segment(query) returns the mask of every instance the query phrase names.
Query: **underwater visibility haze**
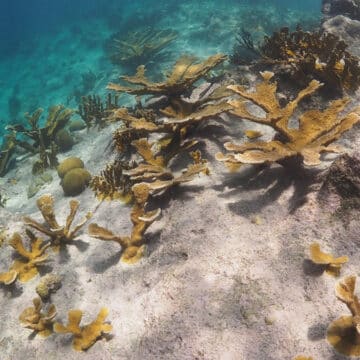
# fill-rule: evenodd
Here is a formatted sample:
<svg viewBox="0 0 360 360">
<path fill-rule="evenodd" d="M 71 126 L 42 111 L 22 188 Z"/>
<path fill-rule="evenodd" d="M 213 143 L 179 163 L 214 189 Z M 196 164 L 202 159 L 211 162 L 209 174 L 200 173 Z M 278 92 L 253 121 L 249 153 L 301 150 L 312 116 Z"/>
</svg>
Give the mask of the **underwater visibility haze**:
<svg viewBox="0 0 360 360">
<path fill-rule="evenodd" d="M 343 359 L 360 355 L 360 307 L 355 274 L 359 274 L 360 194 L 360 60 L 360 0 L 225 0 L 157 0 L 1 0 L 0 9 L 0 309 L 0 360 L 80 359 L 83 351 L 90 360 L 100 359 L 293 360 Z"/>
</svg>

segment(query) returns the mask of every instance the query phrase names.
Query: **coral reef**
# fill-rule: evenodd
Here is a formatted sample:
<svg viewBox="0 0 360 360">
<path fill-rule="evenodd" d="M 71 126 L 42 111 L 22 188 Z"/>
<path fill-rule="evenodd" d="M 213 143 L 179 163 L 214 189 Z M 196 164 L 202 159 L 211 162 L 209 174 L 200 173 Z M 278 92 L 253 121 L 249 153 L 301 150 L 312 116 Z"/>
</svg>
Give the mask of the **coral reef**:
<svg viewBox="0 0 360 360">
<path fill-rule="evenodd" d="M 324 266 L 326 273 L 333 276 L 339 276 L 342 265 L 348 262 L 348 256 L 343 256 L 336 258 L 333 255 L 325 253 L 320 250 L 320 245 L 317 243 L 312 243 L 310 246 L 310 253 L 311 259 L 314 263 L 319 265 Z"/>
<path fill-rule="evenodd" d="M 234 109 L 231 113 L 243 119 L 270 126 L 279 134 L 274 140 L 268 142 L 260 141 L 250 142 L 239 145 L 231 143 L 226 143 L 225 148 L 232 152 L 225 155 L 217 153 L 217 160 L 230 164 L 256 164 L 279 161 L 290 157 L 299 157 L 306 166 L 315 166 L 321 164 L 320 154 L 324 152 L 341 152 L 341 147 L 331 144 L 360 120 L 357 108 L 343 115 L 342 113 L 351 100 L 344 98 L 335 100 L 324 110 L 307 110 L 298 117 L 299 124 L 298 128 L 289 128 L 289 122 L 302 99 L 314 93 L 321 85 L 318 81 L 314 80 L 310 82 L 308 86 L 300 92 L 294 100 L 281 107 L 279 101 L 276 96 L 277 84 L 271 81 L 274 74 L 270 72 L 261 73 L 263 81 L 256 85 L 255 93 L 247 91 L 241 86 L 228 86 L 235 93 L 259 106 L 265 113 L 264 117 L 255 116 L 249 112 L 246 103 L 243 99 L 229 100 Z"/>
<path fill-rule="evenodd" d="M 333 34 L 317 32 L 304 32 L 301 28 L 297 28 L 293 33 L 287 28 L 282 28 L 279 32 L 275 32 L 271 37 L 265 37 L 263 44 L 259 48 L 263 61 L 272 63 L 284 64 L 281 70 L 285 72 L 290 72 L 290 77 L 302 83 L 307 83 L 311 79 L 316 79 L 322 81 L 328 91 L 332 91 L 336 90 L 340 91 L 345 90 L 355 91 L 360 86 L 360 72 L 359 59 L 348 52 L 346 43 Z"/>
<path fill-rule="evenodd" d="M 92 346 L 103 334 L 110 333 L 113 327 L 109 324 L 104 322 L 109 312 L 107 308 L 102 308 L 99 313 L 97 317 L 94 321 L 89 324 L 84 326 L 80 326 L 81 321 L 83 313 L 81 310 L 70 310 L 68 314 L 68 324 L 69 325 L 65 326 L 60 323 L 55 323 L 54 328 L 55 332 L 64 334 L 65 333 L 70 333 L 74 335 L 73 344 L 73 348 L 78 351 L 86 350 Z"/>
<path fill-rule="evenodd" d="M 40 298 L 34 298 L 33 301 L 34 306 L 26 308 L 19 317 L 19 319 L 23 326 L 32 330 L 37 334 L 43 337 L 48 337 L 53 331 L 53 327 L 54 319 L 57 314 L 56 308 L 54 304 L 49 305 L 46 313 L 42 312 L 43 305 Z"/>
<path fill-rule="evenodd" d="M 322 0 L 322 12 L 326 17 L 340 15 L 345 15 L 351 18 L 351 19 L 360 20 L 360 2 L 357 0 Z"/>
<path fill-rule="evenodd" d="M 107 46 L 108 50 L 108 56 L 113 64 L 119 64 L 127 66 L 137 66 L 141 64 L 146 64 L 152 61 L 159 60 L 164 50 L 170 43 L 176 39 L 177 33 L 170 29 L 157 29 L 148 27 L 150 28 L 129 32 L 124 36 L 118 33 L 113 35 L 110 40 L 110 44 Z"/>
<path fill-rule="evenodd" d="M 358 297 L 354 294 L 356 282 L 356 276 L 348 276 L 337 283 L 335 290 L 337 298 L 341 301 L 346 304 L 352 315 L 350 316 L 343 316 L 331 323 L 327 330 L 327 340 L 339 353 L 348 356 L 360 356 L 360 303 Z"/>
<path fill-rule="evenodd" d="M 56 219 L 54 209 L 54 198 L 50 195 L 46 194 L 37 199 L 37 205 L 47 225 L 45 226 L 29 217 L 24 217 L 24 223 L 29 226 L 50 237 L 52 247 L 56 250 L 65 245 L 72 242 L 77 236 L 80 230 L 91 217 L 93 213 L 89 212 L 72 230 L 71 227 L 79 206 L 79 202 L 75 200 L 71 200 L 69 203 L 70 207 L 70 212 L 67 218 L 64 226 L 59 225 Z"/>
</svg>

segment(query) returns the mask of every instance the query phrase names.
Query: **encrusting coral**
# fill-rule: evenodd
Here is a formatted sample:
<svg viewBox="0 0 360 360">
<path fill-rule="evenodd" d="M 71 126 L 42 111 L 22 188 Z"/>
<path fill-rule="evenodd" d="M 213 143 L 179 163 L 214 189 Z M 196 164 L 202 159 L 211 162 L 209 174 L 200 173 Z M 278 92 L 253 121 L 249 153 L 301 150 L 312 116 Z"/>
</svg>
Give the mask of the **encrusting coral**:
<svg viewBox="0 0 360 360">
<path fill-rule="evenodd" d="M 26 308 L 19 317 L 19 319 L 23 326 L 30 329 L 34 331 L 42 337 L 46 337 L 50 335 L 53 331 L 53 327 L 54 319 L 57 314 L 55 305 L 51 304 L 48 308 L 46 314 L 41 311 L 43 306 L 42 302 L 40 298 L 34 298 L 33 301 L 34 306 Z"/>
<path fill-rule="evenodd" d="M 234 108 L 231 113 L 243 119 L 270 126 L 278 133 L 274 140 L 268 142 L 260 141 L 249 142 L 239 145 L 228 142 L 223 146 L 232 153 L 224 154 L 217 154 L 217 159 L 228 164 L 258 164 L 270 162 L 277 162 L 286 158 L 299 157 L 306 166 L 315 166 L 320 164 L 320 154 L 324 152 L 342 152 L 341 146 L 331 144 L 360 120 L 358 107 L 343 115 L 342 113 L 351 100 L 345 98 L 339 99 L 331 102 L 325 110 L 309 110 L 302 113 L 298 118 L 299 123 L 298 127 L 293 128 L 289 126 L 290 120 L 297 109 L 300 101 L 304 98 L 312 94 L 322 86 L 317 80 L 311 81 L 307 87 L 298 93 L 297 97 L 282 107 L 276 97 L 277 83 L 271 81 L 274 74 L 270 72 L 261 73 L 263 81 L 257 85 L 254 92 L 247 91 L 242 86 L 232 85 L 228 87 L 237 94 L 261 108 L 265 113 L 264 117 L 255 116 L 247 109 L 247 102 L 242 99 L 237 99 L 228 101 Z"/>
<path fill-rule="evenodd" d="M 116 34 L 112 36 L 111 43 L 109 47 L 109 57 L 113 64 L 131 65 L 135 66 L 148 63 L 150 60 L 154 61 L 172 41 L 176 39 L 177 33 L 170 29 L 155 29 L 150 27 L 142 30 L 130 32 L 123 36 Z"/>
<path fill-rule="evenodd" d="M 327 330 L 327 341 L 340 353 L 347 356 L 360 356 L 360 303 L 358 297 L 354 294 L 356 282 L 356 276 L 348 276 L 338 282 L 335 288 L 336 295 L 339 300 L 346 304 L 351 313 L 351 316 L 343 316 L 331 323 Z"/>
<path fill-rule="evenodd" d="M 326 273 L 333 276 L 339 276 L 342 265 L 348 262 L 348 256 L 343 256 L 336 258 L 333 255 L 325 253 L 320 250 L 320 246 L 317 242 L 310 245 L 310 250 L 311 260 L 316 264 L 324 266 Z"/>
<path fill-rule="evenodd" d="M 104 333 L 110 333 L 113 327 L 109 324 L 104 322 L 109 312 L 107 308 L 102 308 L 99 313 L 97 317 L 94 321 L 89 324 L 84 326 L 80 326 L 81 321 L 83 313 L 81 310 L 70 310 L 68 314 L 68 324 L 69 325 L 65 326 L 60 323 L 55 323 L 54 328 L 55 332 L 64 334 L 65 333 L 71 333 L 74 335 L 73 344 L 73 348 L 78 351 L 86 350 L 92 346 Z"/>
<path fill-rule="evenodd" d="M 47 225 L 45 226 L 29 217 L 24 217 L 24 223 L 29 226 L 50 237 L 51 241 L 51 246 L 56 250 L 65 245 L 73 241 L 77 236 L 79 231 L 91 217 L 93 213 L 89 212 L 73 229 L 70 229 L 79 206 L 79 202 L 76 200 L 70 200 L 69 204 L 70 206 L 70 212 L 67 218 L 64 226 L 59 225 L 56 219 L 54 209 L 54 200 L 52 195 L 46 194 L 37 199 L 37 205 Z"/>
</svg>

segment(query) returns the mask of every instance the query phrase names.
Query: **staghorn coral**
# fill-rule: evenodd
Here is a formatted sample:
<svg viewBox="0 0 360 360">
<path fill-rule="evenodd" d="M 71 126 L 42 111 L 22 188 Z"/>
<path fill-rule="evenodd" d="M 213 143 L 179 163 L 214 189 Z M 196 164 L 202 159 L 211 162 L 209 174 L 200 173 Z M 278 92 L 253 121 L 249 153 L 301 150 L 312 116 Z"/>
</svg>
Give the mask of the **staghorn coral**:
<svg viewBox="0 0 360 360">
<path fill-rule="evenodd" d="M 67 218 L 64 226 L 59 225 L 56 219 L 54 209 L 54 200 L 52 195 L 46 194 L 37 199 L 37 205 L 47 225 L 45 226 L 29 217 L 24 217 L 24 223 L 29 226 L 50 237 L 51 241 L 51 246 L 56 250 L 65 245 L 73 241 L 77 236 L 79 231 L 85 224 L 92 215 L 89 211 L 86 216 L 72 229 L 71 228 L 73 221 L 79 207 L 79 202 L 75 200 L 70 200 L 69 204 L 70 206 L 70 212 Z"/>
<path fill-rule="evenodd" d="M 4 273 L 0 273 L 0 284 L 9 285 L 13 284 L 16 280 L 18 275 L 17 271 L 13 270 L 9 270 L 9 271 Z"/>
<path fill-rule="evenodd" d="M 230 90 L 260 107 L 265 113 L 264 117 L 255 116 L 248 110 L 246 102 L 242 99 L 230 100 L 230 104 L 235 108 L 230 112 L 243 119 L 270 126 L 279 134 L 274 140 L 268 142 L 260 141 L 248 142 L 241 145 L 230 143 L 225 143 L 225 148 L 232 152 L 225 155 L 217 153 L 217 159 L 228 164 L 257 164 L 271 162 L 277 162 L 286 158 L 298 157 L 306 166 L 315 166 L 321 164 L 320 154 L 324 152 L 338 152 L 342 150 L 340 146 L 331 144 L 360 120 L 359 109 L 354 109 L 342 116 L 342 113 L 351 100 L 344 98 L 335 100 L 324 110 L 307 110 L 298 117 L 299 126 L 294 128 L 289 127 L 290 120 L 302 99 L 314 93 L 321 85 L 318 81 L 314 80 L 310 82 L 306 88 L 299 92 L 294 100 L 281 107 L 276 96 L 277 84 L 271 81 L 274 74 L 270 72 L 261 73 L 263 81 L 256 85 L 255 93 L 247 91 L 241 86 L 229 86 Z"/>
<path fill-rule="evenodd" d="M 114 235 L 111 231 L 99 226 L 95 223 L 90 224 L 88 228 L 89 235 L 101 240 L 108 241 L 115 241 L 121 245 L 122 249 L 121 261 L 130 264 L 132 264 L 140 260 L 143 255 L 145 248 L 145 242 L 144 235 L 147 229 L 158 217 L 161 211 L 160 209 L 150 211 L 146 211 L 145 208 L 149 195 L 149 190 L 145 184 L 136 184 L 131 188 L 134 195 L 135 203 L 131 211 L 130 217 L 133 225 L 133 228 L 130 236 L 122 236 Z"/>
<path fill-rule="evenodd" d="M 29 307 L 24 310 L 19 317 L 19 319 L 23 326 L 32 330 L 38 334 L 43 337 L 48 337 L 53 331 L 53 327 L 54 319 L 57 314 L 55 305 L 51 304 L 48 308 L 46 313 L 41 312 L 43 305 L 41 300 L 39 297 L 33 299 L 34 307 Z"/>
<path fill-rule="evenodd" d="M 172 70 L 167 76 L 165 81 L 161 82 L 151 82 L 145 75 L 146 69 L 144 65 L 139 66 L 135 75 L 133 76 L 122 76 L 121 79 L 130 84 L 130 86 L 126 86 L 110 83 L 107 88 L 114 91 L 122 93 L 123 92 L 135 95 L 165 95 L 168 97 L 177 97 L 189 91 L 194 83 L 204 77 L 212 69 L 225 61 L 227 57 L 222 54 L 218 54 L 209 57 L 204 62 L 197 62 L 196 58 L 188 56 L 181 57 L 175 64 Z"/>
<path fill-rule="evenodd" d="M 280 69 L 284 72 L 290 72 L 290 76 L 303 84 L 314 78 L 319 80 L 325 84 L 326 89 L 332 91 L 336 90 L 338 91 L 347 90 L 354 91 L 360 86 L 360 72 L 359 59 L 348 52 L 346 43 L 333 34 L 318 32 L 304 32 L 299 26 L 294 32 L 290 32 L 288 28 L 283 28 L 279 31 L 274 33 L 271 37 L 265 37 L 263 44 L 259 48 L 263 60 L 261 61 L 285 65 Z"/>
<path fill-rule="evenodd" d="M 360 303 L 358 297 L 354 294 L 356 282 L 356 276 L 348 276 L 338 282 L 335 288 L 336 295 L 339 300 L 346 304 L 351 313 L 351 316 L 343 316 L 331 323 L 327 330 L 327 340 L 335 349 L 338 353 L 348 356 L 360 356 Z"/>
<path fill-rule="evenodd" d="M 105 103 L 101 100 L 100 96 L 93 95 L 83 96 L 80 103 L 78 108 L 78 112 L 82 119 L 85 123 L 88 129 L 94 126 L 100 129 L 105 127 L 107 123 L 107 119 L 109 116 L 109 112 L 113 110 L 118 108 L 118 95 L 113 96 L 109 93 Z"/>
<path fill-rule="evenodd" d="M 92 346 L 104 333 L 110 333 L 113 327 L 109 324 L 104 322 L 109 312 L 107 308 L 102 308 L 99 313 L 97 317 L 94 321 L 89 324 L 84 326 L 80 326 L 81 321 L 83 313 L 81 310 L 70 310 L 68 314 L 68 324 L 69 325 L 65 326 L 60 323 L 55 323 L 54 328 L 55 332 L 63 334 L 66 333 L 70 333 L 74 335 L 73 342 L 73 348 L 78 351 L 86 350 Z"/>
<path fill-rule="evenodd" d="M 177 33 L 170 29 L 155 29 L 150 27 L 145 29 L 131 32 L 128 32 L 124 37 L 119 34 L 112 35 L 111 43 L 109 47 L 108 55 L 112 63 L 117 65 L 119 64 L 127 66 L 129 65 L 133 66 L 137 66 L 141 64 L 146 64 L 150 61 L 153 61 L 161 55 L 164 49 L 177 37 Z"/>
<path fill-rule="evenodd" d="M 326 272 L 330 275 L 335 276 L 339 276 L 342 265 L 348 262 L 348 256 L 343 256 L 336 258 L 330 254 L 324 253 L 320 250 L 320 246 L 317 242 L 310 245 L 310 256 L 312 261 L 316 264 L 324 266 Z"/>
</svg>

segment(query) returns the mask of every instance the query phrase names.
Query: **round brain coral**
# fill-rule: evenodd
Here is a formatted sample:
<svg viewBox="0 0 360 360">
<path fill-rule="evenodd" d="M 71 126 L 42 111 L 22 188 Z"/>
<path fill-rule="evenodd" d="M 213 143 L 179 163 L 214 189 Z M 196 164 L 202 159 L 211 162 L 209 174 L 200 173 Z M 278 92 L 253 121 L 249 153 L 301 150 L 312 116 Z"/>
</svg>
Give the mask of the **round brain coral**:
<svg viewBox="0 0 360 360">
<path fill-rule="evenodd" d="M 82 168 L 76 168 L 67 172 L 64 177 L 61 183 L 63 189 L 66 196 L 75 196 L 80 194 L 86 187 L 89 183 L 91 178 L 91 174 L 86 170 Z"/>
<path fill-rule="evenodd" d="M 84 164 L 82 160 L 80 158 L 76 157 L 69 157 L 61 162 L 57 168 L 57 171 L 60 178 L 64 178 L 65 174 L 71 170 L 73 169 L 80 168 L 84 168 Z"/>
</svg>

